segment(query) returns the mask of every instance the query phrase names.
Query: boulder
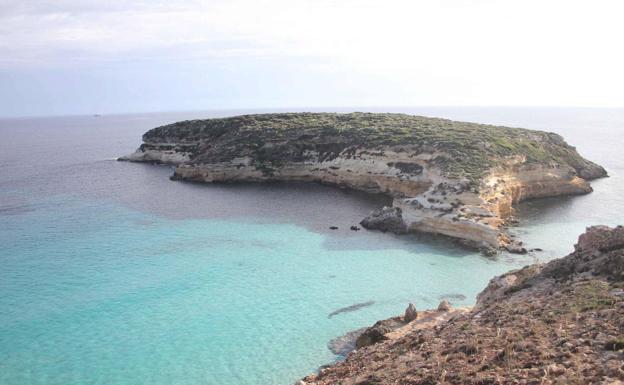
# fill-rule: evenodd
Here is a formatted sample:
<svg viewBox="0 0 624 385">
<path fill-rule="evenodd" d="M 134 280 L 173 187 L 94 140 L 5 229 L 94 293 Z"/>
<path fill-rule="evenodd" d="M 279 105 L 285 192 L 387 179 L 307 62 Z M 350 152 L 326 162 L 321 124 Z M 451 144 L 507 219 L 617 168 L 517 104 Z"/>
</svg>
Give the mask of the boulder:
<svg viewBox="0 0 624 385">
<path fill-rule="evenodd" d="M 373 211 L 366 217 L 360 223 L 364 228 L 378 230 L 385 232 L 388 231 L 397 234 L 402 234 L 407 233 L 407 227 L 402 217 L 402 210 L 397 207 L 390 207 L 387 206 Z"/>
<path fill-rule="evenodd" d="M 415 306 L 413 303 L 409 303 L 409 304 L 405 311 L 404 317 L 404 321 L 406 322 L 410 322 L 416 319 L 417 317 L 417 311 Z"/>
<path fill-rule="evenodd" d="M 449 301 L 445 300 L 442 300 L 439 304 L 437 308 L 438 311 L 446 312 L 450 310 L 451 310 L 452 307 Z"/>
</svg>

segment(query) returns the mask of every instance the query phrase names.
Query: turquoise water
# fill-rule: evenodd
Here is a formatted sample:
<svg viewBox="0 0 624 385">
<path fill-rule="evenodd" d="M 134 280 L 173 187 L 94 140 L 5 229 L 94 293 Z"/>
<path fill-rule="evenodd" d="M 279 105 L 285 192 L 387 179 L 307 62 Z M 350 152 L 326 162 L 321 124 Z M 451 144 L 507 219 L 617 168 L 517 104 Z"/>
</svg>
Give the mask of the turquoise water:
<svg viewBox="0 0 624 385">
<path fill-rule="evenodd" d="M 450 293 L 462 293 L 471 299 L 492 274 L 510 268 L 506 263 L 488 261 L 474 255 L 459 256 L 430 246 L 391 245 L 404 240 L 389 241 L 388 248 L 360 243 L 357 247 L 338 250 L 327 247 L 327 237 L 296 225 L 227 220 L 186 220 L 166 219 L 107 204 L 52 200 L 41 203 L 37 210 L 9 218 L 9 229 L 2 232 L 3 262 L 0 283 L 2 309 L 0 337 L 0 384 L 285 384 L 335 358 L 325 346 L 329 339 L 380 318 L 400 312 L 408 301 L 415 301 L 422 308 L 436 305 L 437 297 Z M 371 300 L 376 303 L 369 308 L 328 318 L 328 314 L 338 308 Z"/>
<path fill-rule="evenodd" d="M 330 339 L 401 312 L 411 300 L 421 309 L 436 306 L 441 297 L 463 295 L 466 300 L 454 300 L 455 305 L 469 305 L 491 277 L 515 267 L 564 254 L 582 227 L 595 223 L 617 223 L 622 206 L 621 155 L 608 152 L 622 147 L 619 138 L 601 148 L 612 178 L 597 182 L 595 194 L 562 200 L 546 200 L 521 206 L 522 225 L 515 229 L 532 246 L 545 248 L 545 252 L 521 257 L 504 255 L 494 261 L 427 237 L 399 236 L 366 231 L 352 232 L 347 228 L 370 210 L 386 203 L 383 198 L 315 185 L 251 185 L 211 186 L 168 181 L 171 168 L 111 161 L 113 157 L 133 150 L 142 132 L 155 125 L 194 116 L 192 114 L 105 117 L 100 119 L 84 117 L 0 121 L 0 167 L 0 330 L 0 384 L 145 384 L 286 385 L 338 358 L 325 347 Z M 373 300 L 372 306 L 327 317 L 339 308 Z M 592 149 L 599 138 L 578 141 Z M 339 225 L 337 232 L 328 230 L 328 225 Z"/>
</svg>

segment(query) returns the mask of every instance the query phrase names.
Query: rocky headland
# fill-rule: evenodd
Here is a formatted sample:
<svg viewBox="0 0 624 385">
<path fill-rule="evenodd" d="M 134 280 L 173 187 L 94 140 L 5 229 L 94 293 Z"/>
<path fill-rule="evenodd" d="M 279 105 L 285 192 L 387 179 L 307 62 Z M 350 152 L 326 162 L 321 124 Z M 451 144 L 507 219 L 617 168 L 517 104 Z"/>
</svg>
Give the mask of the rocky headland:
<svg viewBox="0 0 624 385">
<path fill-rule="evenodd" d="M 453 309 L 443 302 L 437 310 L 418 312 L 411 305 L 403 316 L 384 320 L 349 337 L 356 339 L 347 358 L 299 381 L 297 385 L 396 385 L 471 384 L 477 385 L 512 384 L 546 385 L 551 384 L 624 384 L 624 227 L 589 227 L 579 238 L 572 254 L 548 263 L 531 265 L 494 278 L 479 296 L 473 309 Z"/>
<path fill-rule="evenodd" d="M 376 210 L 361 222 L 364 227 L 397 233 L 418 232 L 441 234 L 461 241 L 467 245 L 490 253 L 502 248 L 517 252 L 525 252 L 520 242 L 511 240 L 505 229 L 516 203 L 526 199 L 592 192 L 588 180 L 608 175 L 603 168 L 583 158 L 557 134 L 531 130 L 469 123 L 401 114 L 375 113 L 286 113 L 237 116 L 228 118 L 185 121 L 155 128 L 143 135 L 143 143 L 135 153 L 118 159 L 122 160 L 171 164 L 176 166 L 172 179 L 214 183 L 221 182 L 310 181 L 393 196 L 393 206 Z"/>
</svg>

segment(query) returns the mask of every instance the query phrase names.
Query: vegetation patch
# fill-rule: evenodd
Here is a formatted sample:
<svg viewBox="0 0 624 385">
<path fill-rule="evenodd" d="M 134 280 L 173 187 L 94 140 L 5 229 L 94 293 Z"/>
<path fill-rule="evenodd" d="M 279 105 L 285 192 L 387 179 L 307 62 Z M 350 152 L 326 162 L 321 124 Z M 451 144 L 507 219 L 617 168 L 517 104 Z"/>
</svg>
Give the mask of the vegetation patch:
<svg viewBox="0 0 624 385">
<path fill-rule="evenodd" d="M 580 312 L 593 311 L 611 308 L 616 300 L 609 294 L 609 284 L 606 282 L 598 280 L 591 280 L 584 283 L 580 284 L 573 288 L 569 298 L 570 310 L 574 312 Z"/>
</svg>

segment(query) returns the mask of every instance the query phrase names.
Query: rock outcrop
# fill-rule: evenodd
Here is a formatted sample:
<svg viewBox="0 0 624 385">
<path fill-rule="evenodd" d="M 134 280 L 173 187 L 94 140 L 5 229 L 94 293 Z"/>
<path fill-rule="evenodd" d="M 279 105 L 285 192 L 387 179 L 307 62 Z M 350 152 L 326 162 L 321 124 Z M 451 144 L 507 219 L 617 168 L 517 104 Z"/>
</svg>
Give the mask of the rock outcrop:
<svg viewBox="0 0 624 385">
<path fill-rule="evenodd" d="M 494 278 L 478 297 L 476 306 L 470 311 L 456 313 L 430 326 L 404 331 L 398 337 L 389 332 L 377 337 L 374 344 L 362 344 L 342 362 L 337 363 L 303 379 L 303 383 L 310 385 L 396 384 L 401 385 L 448 384 L 623 384 L 624 378 L 624 227 L 591 227 L 581 236 L 572 255 L 543 264 L 532 265 Z M 392 325 L 388 321 L 379 321 L 376 325 Z M 385 332 L 377 326 L 378 335 Z M 402 317 L 395 317 L 393 323 Z"/>
<path fill-rule="evenodd" d="M 427 310 L 417 313 L 408 306 L 409 311 L 402 317 L 396 317 L 376 322 L 373 326 L 355 331 L 357 338 L 355 344 L 355 348 L 359 349 L 385 341 L 399 339 L 416 330 L 426 329 L 434 327 L 447 321 L 457 315 L 467 312 L 470 308 L 462 308 L 442 310 Z"/>
<path fill-rule="evenodd" d="M 402 234 L 407 233 L 407 226 L 402 217 L 402 210 L 398 207 L 385 207 L 375 210 L 359 223 L 365 228 L 373 230 L 379 230 L 384 232 L 388 231 L 397 234 Z"/>
<path fill-rule="evenodd" d="M 453 308 L 448 300 L 442 300 L 439 304 L 437 308 L 438 311 L 449 311 Z"/>
<path fill-rule="evenodd" d="M 413 303 L 409 303 L 409 304 L 405 311 L 404 316 L 404 322 L 410 322 L 416 319 L 418 315 L 415 305 Z"/>
<path fill-rule="evenodd" d="M 143 136 L 144 142 L 136 152 L 119 160 L 164 163 L 177 165 L 172 179 L 206 182 L 273 181 L 301 181 L 318 182 L 370 192 L 388 194 L 394 198 L 393 207 L 377 211 L 362 222 L 365 227 L 400 233 L 408 231 L 440 234 L 461 240 L 474 247 L 490 250 L 513 243 L 503 230 L 516 202 L 527 199 L 572 194 L 585 194 L 592 190 L 587 180 L 607 175 L 603 168 L 583 158 L 557 134 L 523 129 L 484 125 L 400 114 L 352 113 L 348 114 L 314 113 L 248 115 L 229 118 L 186 121 L 152 129 Z"/>
</svg>

